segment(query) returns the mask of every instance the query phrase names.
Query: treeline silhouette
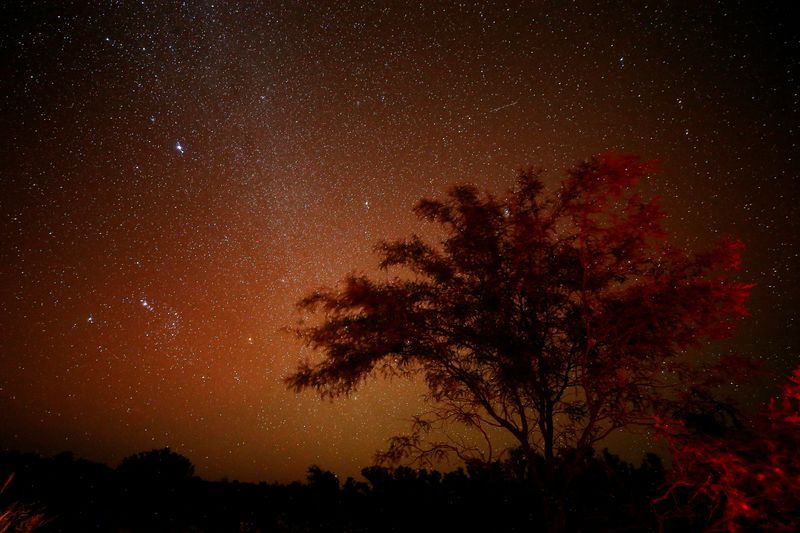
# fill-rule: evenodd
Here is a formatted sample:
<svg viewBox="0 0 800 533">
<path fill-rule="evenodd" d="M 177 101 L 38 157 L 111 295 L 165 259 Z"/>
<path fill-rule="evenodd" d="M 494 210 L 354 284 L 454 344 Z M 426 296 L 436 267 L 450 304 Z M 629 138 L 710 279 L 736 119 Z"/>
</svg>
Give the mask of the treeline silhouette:
<svg viewBox="0 0 800 533">
<path fill-rule="evenodd" d="M 30 453 L 0 452 L 0 474 L 5 481 L 12 473 L 14 478 L 0 497 L 0 513 L 13 504 L 44 515 L 46 522 L 35 530 L 43 532 L 99 531 L 120 532 L 273 532 L 543 531 L 548 508 L 553 506 L 551 492 L 546 490 L 536 463 L 523 462 L 519 456 L 501 462 L 487 463 L 473 462 L 462 468 L 444 473 L 433 470 L 372 466 L 362 470 L 364 481 L 348 478 L 342 483 L 335 474 L 315 466 L 309 467 L 306 481 L 287 484 L 205 480 L 196 476 L 190 460 L 166 448 L 141 453 L 127 458 L 116 468 L 76 457 L 67 452 L 49 458 Z M 563 458 L 546 484 L 563 484 L 566 499 L 567 531 L 651 531 L 659 528 L 649 502 L 663 490 L 664 470 L 658 456 L 648 453 L 638 468 L 607 451 L 597 454 L 588 449 Z"/>
</svg>

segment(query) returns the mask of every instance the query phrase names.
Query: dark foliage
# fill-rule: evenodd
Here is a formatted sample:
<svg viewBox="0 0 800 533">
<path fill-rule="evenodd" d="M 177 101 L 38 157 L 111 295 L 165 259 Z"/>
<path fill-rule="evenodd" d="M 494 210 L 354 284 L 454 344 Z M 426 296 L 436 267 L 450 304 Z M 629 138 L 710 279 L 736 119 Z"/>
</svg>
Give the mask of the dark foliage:
<svg viewBox="0 0 800 533">
<path fill-rule="evenodd" d="M 172 451 L 168 448 L 164 448 L 140 453 L 125 458 L 117 468 L 118 472 L 124 476 L 136 478 L 150 482 L 169 485 L 178 484 L 192 478 L 194 474 L 194 467 L 189 459 Z"/>
<path fill-rule="evenodd" d="M 490 463 L 471 462 L 467 468 L 449 472 L 373 466 L 361 471 L 366 482 L 349 478 L 341 483 L 335 475 L 316 466 L 309 468 L 306 482 L 285 485 L 261 483 L 213 482 L 186 476 L 187 468 L 162 470 L 152 468 L 163 463 L 186 466 L 188 459 L 161 449 L 130 457 L 117 470 L 65 454 L 50 458 L 14 452 L 0 453 L 0 477 L 15 471 L 15 478 L 0 504 L 14 501 L 43 511 L 49 521 L 36 531 L 47 532 L 310 532 L 539 531 L 552 495 L 534 477 L 522 475 L 512 460 Z M 556 478 L 565 485 L 567 515 L 566 531 L 605 531 L 609 530 L 650 531 L 657 525 L 648 501 L 657 495 L 665 477 L 658 457 L 649 454 L 638 469 L 606 452 L 599 457 L 587 449 L 581 456 L 556 459 Z M 142 471 L 133 470 L 133 465 L 142 465 Z"/>
</svg>

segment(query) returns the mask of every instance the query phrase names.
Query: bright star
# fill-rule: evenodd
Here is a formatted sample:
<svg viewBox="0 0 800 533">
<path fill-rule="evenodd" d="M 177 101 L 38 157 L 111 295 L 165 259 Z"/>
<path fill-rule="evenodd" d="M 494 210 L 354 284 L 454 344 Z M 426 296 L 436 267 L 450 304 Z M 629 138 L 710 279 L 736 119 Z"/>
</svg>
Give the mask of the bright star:
<svg viewBox="0 0 800 533">
<path fill-rule="evenodd" d="M 180 153 L 180 154 L 184 154 L 184 148 L 180 141 L 177 141 L 175 147 L 176 151 Z"/>
</svg>

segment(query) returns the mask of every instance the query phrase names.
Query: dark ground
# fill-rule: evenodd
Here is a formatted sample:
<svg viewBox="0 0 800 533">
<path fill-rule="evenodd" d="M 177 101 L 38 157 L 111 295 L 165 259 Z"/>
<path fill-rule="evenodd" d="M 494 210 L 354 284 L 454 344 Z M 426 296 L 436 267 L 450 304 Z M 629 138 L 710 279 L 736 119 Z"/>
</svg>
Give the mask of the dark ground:
<svg viewBox="0 0 800 533">
<path fill-rule="evenodd" d="M 567 531 L 654 531 L 658 526 L 650 501 L 663 490 L 664 472 L 659 457 L 649 454 L 637 468 L 608 453 L 572 458 L 548 478 L 555 491 L 544 491 L 542 476 L 511 461 L 488 465 L 476 464 L 447 473 L 406 468 L 389 469 L 373 466 L 362 470 L 366 482 L 348 478 L 342 483 L 333 473 L 311 466 L 306 481 L 286 485 L 229 481 L 208 481 L 194 476 L 190 460 L 167 450 L 155 450 L 127 458 L 115 469 L 65 453 L 49 458 L 27 453 L 0 452 L 0 473 L 4 480 L 13 472 L 14 478 L 0 498 L 3 510 L 15 501 L 45 515 L 47 523 L 36 531 L 224 532 L 389 531 L 541 531 L 557 507 L 556 498 L 547 496 L 562 491 Z"/>
</svg>

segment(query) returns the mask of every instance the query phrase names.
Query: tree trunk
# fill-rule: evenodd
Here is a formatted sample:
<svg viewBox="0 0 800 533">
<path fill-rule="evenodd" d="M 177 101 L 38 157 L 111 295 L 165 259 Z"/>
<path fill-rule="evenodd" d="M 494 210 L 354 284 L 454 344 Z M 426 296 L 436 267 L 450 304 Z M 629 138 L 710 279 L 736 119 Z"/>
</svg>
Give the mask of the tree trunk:
<svg viewBox="0 0 800 533">
<path fill-rule="evenodd" d="M 543 414 L 543 427 L 542 429 L 544 445 L 544 454 L 545 462 L 548 466 L 552 465 L 554 457 L 553 446 L 554 435 L 553 420 L 553 410 L 552 403 L 546 402 L 545 407 L 545 411 Z"/>
<path fill-rule="evenodd" d="M 566 494 L 563 474 L 556 464 L 554 449 L 554 433 L 553 406 L 551 402 L 546 401 L 540 427 L 542 432 L 544 457 L 544 479 L 546 490 L 544 505 L 544 509 L 546 524 L 546 532 L 551 533 L 563 533 L 566 529 L 566 511 L 565 504 Z"/>
</svg>

